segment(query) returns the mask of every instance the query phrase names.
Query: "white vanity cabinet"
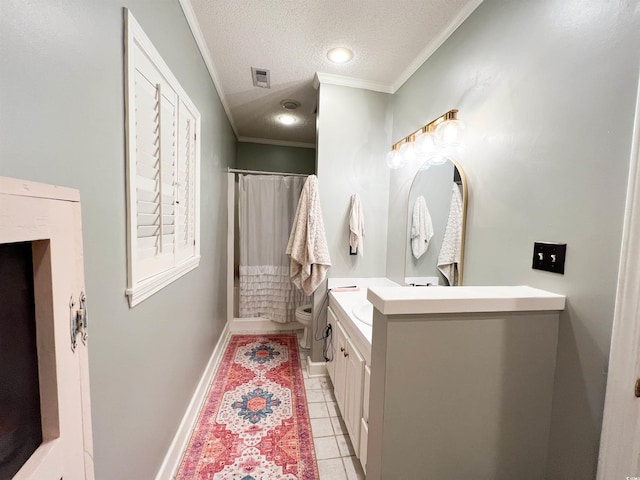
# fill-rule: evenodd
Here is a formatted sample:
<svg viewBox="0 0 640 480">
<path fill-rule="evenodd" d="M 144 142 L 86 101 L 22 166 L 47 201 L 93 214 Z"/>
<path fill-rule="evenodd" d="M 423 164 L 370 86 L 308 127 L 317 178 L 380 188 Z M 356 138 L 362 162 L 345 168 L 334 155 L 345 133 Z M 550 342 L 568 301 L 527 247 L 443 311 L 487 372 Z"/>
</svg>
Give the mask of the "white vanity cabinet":
<svg viewBox="0 0 640 480">
<path fill-rule="evenodd" d="M 333 360 L 328 363 L 328 372 L 334 387 L 334 393 L 351 441 L 357 456 L 360 457 L 361 435 L 363 416 L 364 396 L 368 397 L 368 391 L 365 395 L 365 359 L 354 343 L 348 332 L 349 328 L 348 323 L 350 321 L 330 306 L 328 310 L 328 321 L 333 327 Z"/>
</svg>

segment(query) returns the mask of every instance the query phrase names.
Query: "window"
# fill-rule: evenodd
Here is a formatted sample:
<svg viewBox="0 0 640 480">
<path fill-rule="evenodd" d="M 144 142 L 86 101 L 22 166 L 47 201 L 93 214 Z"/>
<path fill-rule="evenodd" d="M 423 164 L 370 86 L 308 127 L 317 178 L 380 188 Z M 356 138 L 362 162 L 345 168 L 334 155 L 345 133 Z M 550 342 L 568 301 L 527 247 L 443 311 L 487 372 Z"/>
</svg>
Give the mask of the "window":
<svg viewBox="0 0 640 480">
<path fill-rule="evenodd" d="M 199 265 L 199 152 L 200 114 L 131 14 L 126 10 L 126 87 L 127 135 L 128 287 L 126 291 L 131 308 L 171 282 Z"/>
</svg>

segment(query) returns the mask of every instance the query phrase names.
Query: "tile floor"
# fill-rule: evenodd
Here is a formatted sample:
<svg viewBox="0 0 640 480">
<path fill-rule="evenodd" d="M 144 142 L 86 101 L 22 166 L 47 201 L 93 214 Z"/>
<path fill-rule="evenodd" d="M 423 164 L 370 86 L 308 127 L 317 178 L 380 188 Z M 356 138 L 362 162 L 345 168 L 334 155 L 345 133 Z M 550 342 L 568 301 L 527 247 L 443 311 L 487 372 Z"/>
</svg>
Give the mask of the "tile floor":
<svg viewBox="0 0 640 480">
<path fill-rule="evenodd" d="M 364 480 L 365 476 L 359 461 L 356 456 L 343 421 L 333 395 L 333 388 L 328 377 L 309 378 L 306 366 L 307 353 L 301 352 L 300 354 L 313 437 L 320 480 Z"/>
</svg>

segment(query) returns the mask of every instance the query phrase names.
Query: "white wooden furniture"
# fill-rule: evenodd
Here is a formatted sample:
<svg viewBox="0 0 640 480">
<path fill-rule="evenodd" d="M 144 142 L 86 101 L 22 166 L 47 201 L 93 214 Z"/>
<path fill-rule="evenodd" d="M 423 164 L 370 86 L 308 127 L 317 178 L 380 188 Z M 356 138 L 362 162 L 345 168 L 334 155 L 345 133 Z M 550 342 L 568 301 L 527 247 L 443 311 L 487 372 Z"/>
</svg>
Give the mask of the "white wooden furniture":
<svg viewBox="0 0 640 480">
<path fill-rule="evenodd" d="M 367 297 L 374 306 L 367 467 L 367 479 L 422 478 L 446 480 L 464 478 L 503 480 L 540 480 L 545 473 L 555 367 L 559 311 L 564 309 L 565 297 L 528 287 L 406 287 L 402 288 L 370 288 Z"/>
<path fill-rule="evenodd" d="M 367 469 L 367 460 L 369 421 L 369 397 L 371 373 L 371 350 L 372 326 L 357 319 L 352 311 L 366 303 L 367 286 L 399 286 L 386 278 L 330 278 L 329 288 L 351 285 L 359 285 L 360 291 L 331 291 L 329 295 L 329 304 L 327 320 L 333 327 L 333 361 L 327 362 L 327 369 L 334 386 L 334 393 L 356 455 L 359 459 L 365 473 Z"/>
<path fill-rule="evenodd" d="M 80 297 L 84 291 L 81 221 L 79 194 L 74 190 L 0 177 L 0 244 L 30 241 L 33 254 L 35 312 L 41 413 L 43 441 L 14 477 L 14 480 L 75 480 L 94 478 L 92 436 L 86 339 L 82 340 L 85 328 L 75 336 L 76 346 L 72 350 L 70 329 L 71 319 L 76 318 Z"/>
<path fill-rule="evenodd" d="M 353 446 L 358 457 L 360 457 L 361 423 L 363 417 L 365 364 L 364 358 L 347 332 L 349 326 L 346 317 L 338 311 L 337 315 L 335 306 L 330 306 L 328 312 L 328 321 L 332 324 L 334 345 L 333 352 L 333 361 L 328 363 L 328 371 L 334 387 L 334 394 L 349 434 Z"/>
</svg>

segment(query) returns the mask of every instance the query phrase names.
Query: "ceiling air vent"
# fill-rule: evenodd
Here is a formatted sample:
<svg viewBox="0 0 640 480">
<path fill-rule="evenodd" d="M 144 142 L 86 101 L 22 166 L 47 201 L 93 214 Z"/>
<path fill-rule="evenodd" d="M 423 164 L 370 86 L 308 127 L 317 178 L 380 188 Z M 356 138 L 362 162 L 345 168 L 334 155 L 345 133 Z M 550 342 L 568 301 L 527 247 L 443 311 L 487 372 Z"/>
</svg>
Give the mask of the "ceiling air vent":
<svg viewBox="0 0 640 480">
<path fill-rule="evenodd" d="M 253 84 L 255 87 L 266 88 L 270 88 L 270 74 L 269 70 L 252 67 L 251 69 L 252 73 Z"/>
</svg>

